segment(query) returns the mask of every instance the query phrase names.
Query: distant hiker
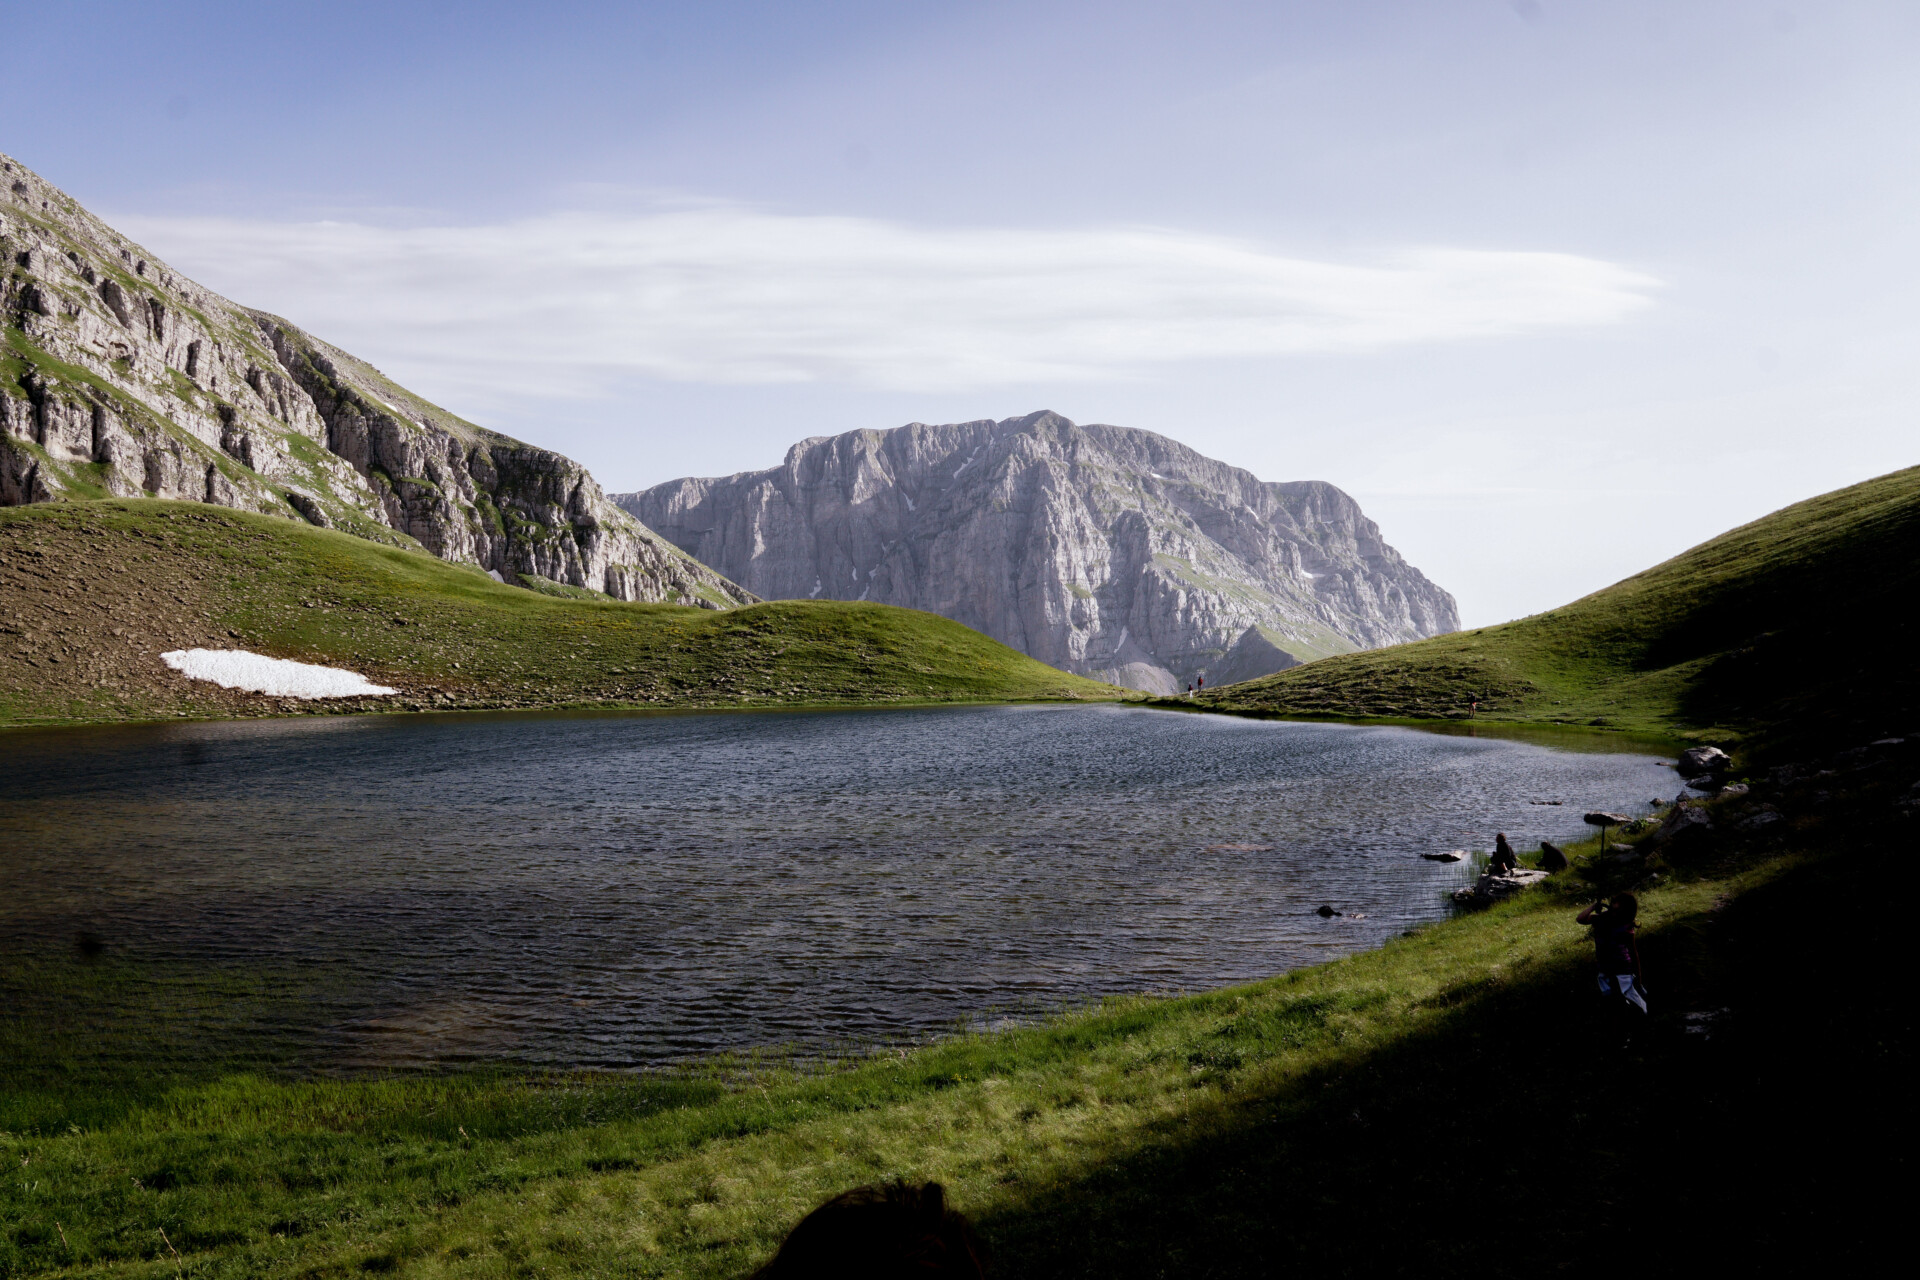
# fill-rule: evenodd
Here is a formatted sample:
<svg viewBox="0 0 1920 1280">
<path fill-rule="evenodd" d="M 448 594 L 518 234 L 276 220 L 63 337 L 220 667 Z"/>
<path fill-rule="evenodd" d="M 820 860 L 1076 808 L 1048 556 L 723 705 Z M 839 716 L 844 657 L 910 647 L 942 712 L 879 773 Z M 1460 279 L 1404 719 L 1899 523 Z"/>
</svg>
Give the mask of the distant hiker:
<svg viewBox="0 0 1920 1280">
<path fill-rule="evenodd" d="M 839 1194 L 811 1212 L 792 1229 L 773 1259 L 755 1273 L 752 1280 L 777 1280 L 918 1277 L 928 1280 L 977 1280 L 986 1274 L 987 1255 L 964 1216 L 946 1206 L 943 1187 L 938 1182 L 915 1186 L 899 1182 L 882 1186 L 864 1186 Z"/>
<path fill-rule="evenodd" d="M 1517 866 L 1517 856 L 1504 833 L 1497 833 L 1495 850 L 1490 860 L 1488 869 L 1491 874 L 1500 875 L 1513 871 Z"/>
<path fill-rule="evenodd" d="M 1591 925 L 1596 952 L 1598 989 L 1622 1010 L 1630 1006 L 1643 1014 L 1648 1012 L 1636 942 L 1637 899 L 1632 893 L 1617 893 L 1608 905 L 1597 902 L 1580 913 L 1576 923 Z"/>
<path fill-rule="evenodd" d="M 1186 687 L 1186 693 L 1188 697 L 1192 697 L 1194 690 L 1193 683 L 1189 682 Z"/>
<path fill-rule="evenodd" d="M 1197 676 L 1197 687 L 1202 690 L 1204 689 L 1204 674 Z"/>
<path fill-rule="evenodd" d="M 1542 868 L 1552 874 L 1568 869 L 1569 862 L 1564 852 L 1551 842 L 1542 840 L 1540 854 Z"/>
</svg>

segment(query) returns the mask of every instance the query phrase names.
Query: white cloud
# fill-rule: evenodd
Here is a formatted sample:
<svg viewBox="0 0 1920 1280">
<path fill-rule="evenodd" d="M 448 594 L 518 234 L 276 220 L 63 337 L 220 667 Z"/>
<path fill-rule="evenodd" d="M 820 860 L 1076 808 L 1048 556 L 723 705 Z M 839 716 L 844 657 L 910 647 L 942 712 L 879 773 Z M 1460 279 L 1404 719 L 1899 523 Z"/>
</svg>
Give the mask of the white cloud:
<svg viewBox="0 0 1920 1280">
<path fill-rule="evenodd" d="M 1123 377 L 1149 366 L 1213 358 L 1363 351 L 1619 321 L 1647 305 L 1658 280 L 1609 262 L 1570 254 L 1422 248 L 1363 263 L 1286 258 L 1244 241 L 1151 228 L 1037 230 L 925 228 L 863 218 L 779 215 L 718 204 L 635 215 L 557 214 L 490 226 L 397 229 L 355 224 L 121 217 L 118 224 L 184 271 L 239 301 L 271 309 L 362 357 L 508 393 L 593 394 L 625 375 L 711 383 L 822 381 L 920 391 Z"/>
</svg>

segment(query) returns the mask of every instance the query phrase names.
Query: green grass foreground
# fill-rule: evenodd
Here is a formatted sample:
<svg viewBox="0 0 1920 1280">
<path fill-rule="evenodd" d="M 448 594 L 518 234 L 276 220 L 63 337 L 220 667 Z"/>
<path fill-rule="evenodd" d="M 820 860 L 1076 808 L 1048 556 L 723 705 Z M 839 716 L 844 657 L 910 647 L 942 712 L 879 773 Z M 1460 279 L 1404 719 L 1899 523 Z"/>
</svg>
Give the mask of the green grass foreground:
<svg viewBox="0 0 1920 1280">
<path fill-rule="evenodd" d="M 749 1272 L 803 1212 L 833 1192 L 881 1178 L 939 1179 L 982 1229 L 1005 1276 L 1586 1274 L 1624 1257 L 1636 1272 L 1666 1275 L 1697 1263 L 1716 1275 L 1817 1245 L 1829 1266 L 1868 1246 L 1911 1158 L 1880 1114 L 1910 1070 L 1911 1002 L 1898 995 L 1908 927 L 1891 896 L 1871 887 L 1912 839 L 1899 799 L 1920 759 L 1919 744 L 1869 767 L 1837 803 L 1831 775 L 1765 789 L 1767 807 L 1788 817 L 1742 835 L 1759 795 L 1720 802 L 1712 836 L 1625 872 L 1598 858 L 1507 904 L 1424 929 L 1376 950 L 1263 982 L 1186 998 L 1123 998 L 1046 1023 L 803 1072 L 738 1062 L 634 1078 L 480 1073 L 392 1079 L 304 1079 L 212 1061 L 159 1066 L 111 1020 L 88 1026 L 88 963 L 77 956 L 39 956 L 38 989 L 72 994 L 0 1023 L 9 1070 L 0 1099 L 0 1275 L 122 1276 L 729 1276 Z M 1591 997 L 1588 946 L 1572 915 L 1617 873 L 1645 884 L 1642 942 L 1657 1015 L 1627 1041 Z"/>
<path fill-rule="evenodd" d="M 1275 715 L 1400 719 L 1463 718 L 1476 698 L 1483 720 L 1577 724 L 1731 741 L 1789 733 L 1796 741 L 1846 741 L 1920 720 L 1920 679 L 1910 658 L 1920 639 L 1920 467 L 1913 467 L 1790 506 L 1564 607 L 1517 621 L 1385 649 L 1328 658 L 1272 676 L 1210 691 L 1195 702 L 1208 709 Z"/>
<path fill-rule="evenodd" d="M 574 598 L 499 584 L 477 570 L 340 533 L 202 504 L 119 500 L 0 508 L 0 725 L 355 710 L 572 706 L 740 707 L 1123 697 L 1124 691 L 1050 668 L 955 622 L 924 612 L 852 602 L 776 602 L 728 610 Z M 159 661 L 162 650 L 195 646 L 233 648 L 352 669 L 402 691 L 399 698 L 306 703 L 227 691 L 177 676 Z"/>
</svg>

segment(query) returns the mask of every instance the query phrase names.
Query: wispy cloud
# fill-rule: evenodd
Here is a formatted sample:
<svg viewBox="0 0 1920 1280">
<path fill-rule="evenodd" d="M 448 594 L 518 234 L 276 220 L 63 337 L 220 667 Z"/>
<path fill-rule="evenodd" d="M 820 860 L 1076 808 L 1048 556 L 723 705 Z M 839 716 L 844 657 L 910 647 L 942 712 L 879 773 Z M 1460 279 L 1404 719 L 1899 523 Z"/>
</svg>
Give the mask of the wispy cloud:
<svg viewBox="0 0 1920 1280">
<path fill-rule="evenodd" d="M 826 381 L 911 391 L 1125 377 L 1153 366 L 1197 360 L 1359 351 L 1514 334 L 1551 327 L 1616 323 L 1648 304 L 1656 279 L 1604 260 L 1561 253 L 1418 248 L 1351 263 L 1287 257 L 1245 241 L 1152 228 L 1045 230 L 927 228 L 853 217 L 788 216 L 720 204 L 631 215 L 565 213 L 488 226 L 398 229 L 356 224 L 121 217 L 115 222 L 190 275 L 249 305 L 267 307 L 357 354 L 391 366 L 430 369 L 480 390 L 590 395 L 628 375 L 707 383 Z"/>
</svg>

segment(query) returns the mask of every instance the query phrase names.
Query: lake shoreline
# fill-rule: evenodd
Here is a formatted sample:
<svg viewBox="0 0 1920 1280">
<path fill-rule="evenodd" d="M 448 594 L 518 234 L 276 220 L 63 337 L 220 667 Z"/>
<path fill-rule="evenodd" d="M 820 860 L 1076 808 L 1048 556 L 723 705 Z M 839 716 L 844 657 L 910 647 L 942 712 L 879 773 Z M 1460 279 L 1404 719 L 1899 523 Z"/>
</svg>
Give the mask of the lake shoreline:
<svg viewBox="0 0 1920 1280">
<path fill-rule="evenodd" d="M 617 1080 L 554 1072 L 451 1071 L 439 1075 L 286 1082 L 231 1074 L 154 1090 L 134 1080 L 88 1093 L 95 1113 L 0 1136 L 0 1154 L 43 1178 L 0 1189 L 18 1224 L 4 1246 L 18 1275 L 83 1264 L 104 1275 L 141 1274 L 162 1225 L 192 1268 L 269 1277 L 337 1270 L 463 1271 L 513 1263 L 565 1272 L 625 1260 L 651 1274 L 735 1275 L 757 1265 L 801 1212 L 837 1189 L 882 1177 L 935 1178 L 980 1226 L 1010 1276 L 1056 1274 L 1074 1258 L 1123 1274 L 1127 1261 L 1202 1249 L 1213 1259 L 1339 1256 L 1364 1269 L 1446 1256 L 1452 1216 L 1398 1213 L 1436 1178 L 1508 1199 L 1549 1184 L 1570 1203 L 1593 1204 L 1635 1164 L 1685 1159 L 1698 1175 L 1663 1192 L 1670 1212 L 1709 1221 L 1773 1175 L 1741 1128 L 1750 1102 L 1771 1099 L 1765 1145 L 1809 1141 L 1832 1126 L 1831 1101 L 1772 1089 L 1775 1074 L 1797 1075 L 1815 1043 L 1771 1034 L 1823 1008 L 1821 1053 L 1843 1042 L 1868 1098 L 1896 1066 L 1868 993 L 1810 974 L 1822 997 L 1739 982 L 1722 956 L 1835 914 L 1805 912 L 1841 884 L 1836 854 L 1877 867 L 1893 852 L 1882 826 L 1889 784 L 1869 775 L 1834 807 L 1803 783 L 1770 786 L 1764 802 L 1789 814 L 1790 836 L 1742 833 L 1759 796 L 1704 801 L 1714 839 L 1628 869 L 1589 843 L 1572 848 L 1576 869 L 1495 908 L 1463 914 L 1349 956 L 1255 982 L 1174 997 L 1115 997 L 1013 1030 L 952 1035 L 923 1047 L 806 1071 L 726 1062 Z M 1588 946 L 1571 915 L 1595 894 L 1630 884 L 1642 890 L 1642 942 L 1657 996 L 1652 1031 L 1623 1051 L 1591 1005 Z M 1502 1248 L 1516 1274 L 1562 1257 L 1560 1235 L 1547 1215 L 1515 1223 Z M 1827 932 L 1870 950 L 1895 935 L 1849 912 Z M 1479 1133 L 1470 1117 L 1494 1089 L 1501 1103 L 1500 1137 Z M 1312 1214 L 1274 1211 L 1304 1195 Z"/>
</svg>

